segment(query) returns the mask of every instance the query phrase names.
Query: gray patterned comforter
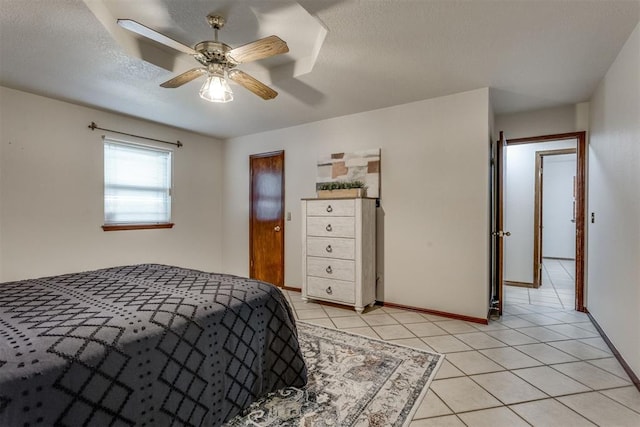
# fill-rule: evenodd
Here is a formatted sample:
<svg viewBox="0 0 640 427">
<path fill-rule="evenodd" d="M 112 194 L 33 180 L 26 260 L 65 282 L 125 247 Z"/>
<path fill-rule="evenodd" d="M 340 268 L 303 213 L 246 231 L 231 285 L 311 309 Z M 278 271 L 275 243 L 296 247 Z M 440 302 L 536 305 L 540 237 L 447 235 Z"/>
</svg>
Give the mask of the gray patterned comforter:
<svg viewBox="0 0 640 427">
<path fill-rule="evenodd" d="M 231 418 L 264 393 L 288 386 L 303 386 L 306 382 L 306 367 L 298 346 L 296 326 L 289 307 L 281 292 L 272 285 L 239 277 L 151 264 L 115 268 L 0 284 L 0 426 L 164 426 L 173 425 L 216 426 Z"/>
</svg>

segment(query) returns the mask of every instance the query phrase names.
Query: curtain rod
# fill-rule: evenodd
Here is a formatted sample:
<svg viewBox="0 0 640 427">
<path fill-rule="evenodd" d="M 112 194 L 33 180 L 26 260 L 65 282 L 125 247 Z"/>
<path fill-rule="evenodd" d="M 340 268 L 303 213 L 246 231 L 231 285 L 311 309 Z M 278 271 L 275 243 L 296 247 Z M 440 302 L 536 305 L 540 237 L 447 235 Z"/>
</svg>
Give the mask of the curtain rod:
<svg viewBox="0 0 640 427">
<path fill-rule="evenodd" d="M 158 142 L 168 144 L 174 145 L 181 148 L 184 144 L 179 141 L 175 142 L 166 141 L 148 137 L 142 136 L 137 135 L 123 132 L 104 128 L 98 127 L 95 122 L 91 122 L 91 124 L 87 127 L 93 130 L 97 129 L 115 133 L 144 139 Z"/>
</svg>

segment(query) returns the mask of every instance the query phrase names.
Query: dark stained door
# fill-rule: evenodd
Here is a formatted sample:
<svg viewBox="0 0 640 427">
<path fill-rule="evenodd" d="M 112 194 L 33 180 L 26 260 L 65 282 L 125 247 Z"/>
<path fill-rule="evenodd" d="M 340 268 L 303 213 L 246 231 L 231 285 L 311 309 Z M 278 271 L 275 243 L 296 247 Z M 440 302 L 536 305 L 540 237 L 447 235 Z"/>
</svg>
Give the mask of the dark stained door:
<svg viewBox="0 0 640 427">
<path fill-rule="evenodd" d="M 495 215 L 494 224 L 494 228 L 492 235 L 494 250 L 494 284 L 493 284 L 496 294 L 498 314 L 502 315 L 503 300 L 504 264 L 504 237 L 510 234 L 504 232 L 505 221 L 504 208 L 506 165 L 506 140 L 502 131 L 500 131 L 500 140 L 496 142 L 496 152 L 494 166 L 494 198 L 494 211 Z"/>
<path fill-rule="evenodd" d="M 274 152 L 252 155 L 250 157 L 250 277 L 276 285 L 280 287 L 284 286 L 284 151 Z"/>
</svg>

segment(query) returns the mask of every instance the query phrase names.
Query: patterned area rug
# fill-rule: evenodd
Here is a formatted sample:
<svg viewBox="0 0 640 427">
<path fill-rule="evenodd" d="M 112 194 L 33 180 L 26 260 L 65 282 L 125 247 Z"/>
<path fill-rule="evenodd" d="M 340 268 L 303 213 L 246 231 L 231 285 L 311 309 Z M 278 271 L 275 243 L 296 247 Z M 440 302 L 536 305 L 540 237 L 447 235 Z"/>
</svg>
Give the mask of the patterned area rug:
<svg viewBox="0 0 640 427">
<path fill-rule="evenodd" d="M 298 321 L 299 338 L 308 369 L 309 382 L 304 389 L 288 388 L 267 395 L 250 406 L 245 412 L 228 423 L 228 427 L 253 426 L 267 427 L 284 426 L 322 427 L 327 426 L 408 426 L 445 356 L 421 350 L 402 346 L 366 337 Z"/>
</svg>

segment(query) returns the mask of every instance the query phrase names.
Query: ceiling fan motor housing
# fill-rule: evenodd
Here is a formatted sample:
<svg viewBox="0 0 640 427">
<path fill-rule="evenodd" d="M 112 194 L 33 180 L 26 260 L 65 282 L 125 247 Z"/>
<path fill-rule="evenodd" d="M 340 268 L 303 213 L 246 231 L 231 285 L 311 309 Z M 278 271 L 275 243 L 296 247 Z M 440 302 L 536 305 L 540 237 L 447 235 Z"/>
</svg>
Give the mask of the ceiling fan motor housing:
<svg viewBox="0 0 640 427">
<path fill-rule="evenodd" d="M 231 61 L 227 58 L 226 53 L 231 50 L 231 47 L 224 43 L 215 41 L 204 41 L 195 45 L 194 49 L 199 53 L 195 57 L 200 63 L 206 66 L 213 64 L 218 64 L 226 68 L 231 68 L 237 65 L 236 63 Z"/>
</svg>

